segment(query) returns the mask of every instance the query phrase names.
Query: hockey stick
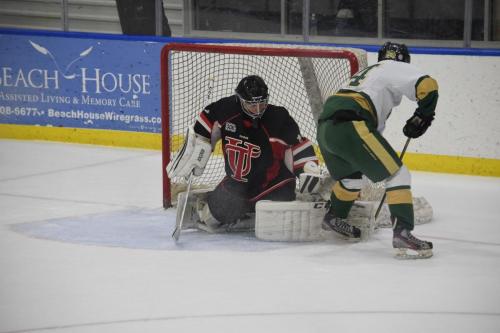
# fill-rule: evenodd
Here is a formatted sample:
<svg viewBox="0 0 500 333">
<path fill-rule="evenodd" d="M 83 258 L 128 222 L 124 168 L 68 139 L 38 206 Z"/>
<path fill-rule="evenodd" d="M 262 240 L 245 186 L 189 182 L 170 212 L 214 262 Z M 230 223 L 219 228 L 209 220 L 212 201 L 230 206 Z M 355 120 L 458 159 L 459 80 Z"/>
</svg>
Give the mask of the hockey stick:
<svg viewBox="0 0 500 333">
<path fill-rule="evenodd" d="M 187 204 L 192 182 L 193 174 L 193 172 L 191 172 L 188 178 L 187 188 L 183 207 L 182 212 L 180 218 L 176 223 L 176 226 L 173 233 L 172 234 L 172 238 L 177 242 L 179 239 L 182 228 L 182 225 L 186 209 Z"/>
<path fill-rule="evenodd" d="M 383 196 L 380 202 L 374 217 L 376 222 L 384 202 L 386 197 L 386 192 L 384 192 Z M 409 136 L 408 139 L 407 139 L 403 149 L 399 157 L 402 160 L 404 156 L 411 139 Z"/>
<path fill-rule="evenodd" d="M 193 175 L 194 169 L 189 175 L 185 199 L 184 204 L 181 215 L 180 220 L 176 221 L 176 226 L 172 234 L 172 238 L 177 242 L 179 239 L 182 228 L 182 225 L 185 214 L 187 204 L 192 182 Z M 212 94 L 215 80 L 215 77 L 209 77 L 208 79 L 209 83 L 208 88 L 208 93 L 205 99 L 205 104 L 209 104 L 208 103 Z"/>
</svg>

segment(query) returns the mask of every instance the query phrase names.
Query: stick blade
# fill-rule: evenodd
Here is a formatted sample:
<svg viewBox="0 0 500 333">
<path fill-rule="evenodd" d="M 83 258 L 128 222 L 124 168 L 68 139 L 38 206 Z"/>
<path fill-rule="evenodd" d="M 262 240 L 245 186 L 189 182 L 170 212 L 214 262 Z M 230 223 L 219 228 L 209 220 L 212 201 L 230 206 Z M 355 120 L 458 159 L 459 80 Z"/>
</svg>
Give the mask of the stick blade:
<svg viewBox="0 0 500 333">
<path fill-rule="evenodd" d="M 176 227 L 172 234 L 172 238 L 177 242 L 179 240 L 180 234 L 180 230 L 182 230 L 178 227 Z"/>
<path fill-rule="evenodd" d="M 172 234 L 172 238 L 177 242 L 179 239 L 181 231 L 187 204 L 190 191 L 192 182 L 193 175 L 192 172 L 189 176 L 188 181 L 186 193 L 183 204 L 182 209 L 181 215 L 176 217 L 176 226 L 173 233 Z M 176 208 L 179 209 L 179 207 Z"/>
</svg>

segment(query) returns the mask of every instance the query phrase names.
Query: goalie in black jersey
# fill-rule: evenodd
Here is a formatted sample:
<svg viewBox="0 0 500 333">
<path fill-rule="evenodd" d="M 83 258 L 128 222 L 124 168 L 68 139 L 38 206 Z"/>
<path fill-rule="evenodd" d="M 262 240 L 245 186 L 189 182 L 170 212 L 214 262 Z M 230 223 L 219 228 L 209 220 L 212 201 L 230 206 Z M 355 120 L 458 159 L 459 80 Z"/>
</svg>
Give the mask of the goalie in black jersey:
<svg viewBox="0 0 500 333">
<path fill-rule="evenodd" d="M 196 176 L 201 175 L 214 145 L 220 138 L 222 145 L 226 177 L 212 191 L 208 192 L 206 199 L 208 204 L 201 220 L 209 227 L 232 224 L 249 213 L 254 211 L 256 202 L 262 200 L 295 201 L 296 178 L 304 171 L 304 167 L 311 170 L 317 168 L 318 161 L 311 142 L 306 138 L 302 137 L 298 126 L 285 107 L 269 104 L 269 93 L 267 85 L 261 77 L 253 75 L 243 78 L 236 87 L 235 94 L 221 99 L 208 105 L 197 117 L 194 125 L 190 128 L 185 147 L 169 165 L 167 169 L 170 177 L 189 177 L 191 172 Z"/>
</svg>

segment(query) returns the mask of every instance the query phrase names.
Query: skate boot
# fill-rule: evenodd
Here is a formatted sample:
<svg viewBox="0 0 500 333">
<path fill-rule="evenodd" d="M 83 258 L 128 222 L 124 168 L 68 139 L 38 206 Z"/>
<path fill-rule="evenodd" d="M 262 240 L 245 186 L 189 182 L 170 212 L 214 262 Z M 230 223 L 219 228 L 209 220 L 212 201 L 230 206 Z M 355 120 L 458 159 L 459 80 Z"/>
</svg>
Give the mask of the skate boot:
<svg viewBox="0 0 500 333">
<path fill-rule="evenodd" d="M 197 228 L 210 233 L 228 233 L 232 232 L 236 233 L 241 232 L 253 232 L 255 228 L 255 214 L 251 213 L 245 214 L 238 219 L 232 223 L 223 224 L 215 219 L 212 215 L 207 204 L 198 212 L 200 220 L 197 224 Z"/>
<path fill-rule="evenodd" d="M 394 229 L 393 238 L 393 247 L 396 251 L 396 258 L 401 259 L 423 259 L 432 257 L 433 253 L 432 251 L 433 247 L 432 242 L 421 240 L 412 235 L 408 229 L 400 228 Z M 408 250 L 411 250 L 411 253 L 408 253 Z"/>
<path fill-rule="evenodd" d="M 347 219 L 335 217 L 333 213 L 329 212 L 325 216 L 322 223 L 322 229 L 324 230 L 333 231 L 340 235 L 344 239 L 355 241 L 359 241 L 361 238 L 361 233 L 360 229 L 347 223 Z"/>
</svg>

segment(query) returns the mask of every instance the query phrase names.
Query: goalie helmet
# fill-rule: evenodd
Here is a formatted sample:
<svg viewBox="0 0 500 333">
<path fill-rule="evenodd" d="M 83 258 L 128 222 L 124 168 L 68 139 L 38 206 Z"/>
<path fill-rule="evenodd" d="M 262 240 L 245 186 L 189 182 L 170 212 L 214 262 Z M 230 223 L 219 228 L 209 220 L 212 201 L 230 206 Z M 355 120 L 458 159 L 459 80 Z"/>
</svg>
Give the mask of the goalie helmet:
<svg viewBox="0 0 500 333">
<path fill-rule="evenodd" d="M 239 83 L 236 88 L 235 92 L 239 99 L 242 107 L 243 111 L 252 118 L 261 118 L 267 108 L 267 105 L 269 96 L 268 92 L 268 88 L 266 84 L 262 78 L 256 75 L 252 75 L 243 78 Z"/>
<path fill-rule="evenodd" d="M 403 62 L 410 63 L 410 55 L 408 49 L 405 44 L 401 44 L 389 42 L 386 42 L 381 48 L 378 52 L 378 61 L 385 60 L 393 60 Z"/>
</svg>

